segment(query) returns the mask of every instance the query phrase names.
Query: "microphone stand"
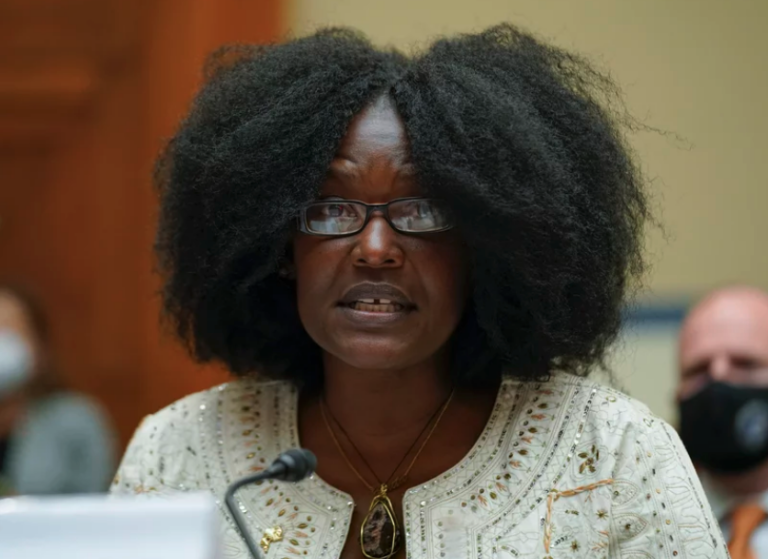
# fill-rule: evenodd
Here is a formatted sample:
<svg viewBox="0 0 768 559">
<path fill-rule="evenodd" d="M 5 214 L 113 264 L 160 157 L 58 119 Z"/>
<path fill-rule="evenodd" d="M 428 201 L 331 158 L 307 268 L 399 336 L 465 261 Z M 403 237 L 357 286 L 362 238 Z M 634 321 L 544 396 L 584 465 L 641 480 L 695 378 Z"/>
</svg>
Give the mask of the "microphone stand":
<svg viewBox="0 0 768 559">
<path fill-rule="evenodd" d="M 246 519 L 235 503 L 235 492 L 243 486 L 272 478 L 274 475 L 270 469 L 241 479 L 230 485 L 225 494 L 225 503 L 240 533 L 243 538 L 250 553 L 253 559 L 264 559 L 262 554 L 246 527 Z"/>
<path fill-rule="evenodd" d="M 263 555 L 256 544 L 246 526 L 246 519 L 235 503 L 235 494 L 242 486 L 265 480 L 272 479 L 293 482 L 298 482 L 308 477 L 314 472 L 317 462 L 315 456 L 309 451 L 305 449 L 292 449 L 283 453 L 264 471 L 238 480 L 229 486 L 225 494 L 225 503 L 253 559 L 263 559 Z"/>
</svg>

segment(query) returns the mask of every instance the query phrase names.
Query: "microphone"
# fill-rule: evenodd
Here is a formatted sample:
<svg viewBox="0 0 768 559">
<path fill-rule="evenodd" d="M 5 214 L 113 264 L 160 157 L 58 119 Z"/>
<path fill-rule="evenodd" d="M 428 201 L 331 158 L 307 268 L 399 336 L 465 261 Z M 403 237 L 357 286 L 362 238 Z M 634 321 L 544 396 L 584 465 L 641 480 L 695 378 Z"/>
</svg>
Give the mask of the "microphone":
<svg viewBox="0 0 768 559">
<path fill-rule="evenodd" d="M 235 492 L 245 485 L 268 479 L 291 482 L 298 482 L 310 476 L 315 471 L 317 464 L 317 459 L 311 451 L 304 449 L 291 449 L 279 455 L 267 469 L 256 474 L 238 480 L 229 486 L 225 495 L 225 503 L 239 530 L 253 559 L 262 559 L 262 555 L 247 529 L 244 516 L 236 505 L 234 498 Z"/>
<path fill-rule="evenodd" d="M 311 451 L 304 449 L 290 449 L 279 456 L 264 473 L 268 476 L 268 479 L 274 479 L 282 481 L 297 482 L 309 477 L 315 471 L 317 464 L 317 460 L 315 456 Z"/>
</svg>

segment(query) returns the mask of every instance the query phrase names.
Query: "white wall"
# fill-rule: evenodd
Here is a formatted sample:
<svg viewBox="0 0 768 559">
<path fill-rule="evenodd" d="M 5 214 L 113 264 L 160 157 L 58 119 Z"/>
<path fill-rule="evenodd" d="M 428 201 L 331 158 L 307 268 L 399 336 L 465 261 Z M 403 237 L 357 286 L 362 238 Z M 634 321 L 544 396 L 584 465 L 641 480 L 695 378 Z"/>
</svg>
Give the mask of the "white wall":
<svg viewBox="0 0 768 559">
<path fill-rule="evenodd" d="M 662 323 L 660 324 L 632 324 L 626 328 L 621 340 L 616 345 L 610 363 L 616 381 L 615 386 L 649 405 L 655 413 L 670 423 L 675 424 L 677 420 L 674 396 L 677 373 L 676 367 L 677 359 L 677 335 L 679 331 L 679 325 L 674 323 Z"/>
</svg>

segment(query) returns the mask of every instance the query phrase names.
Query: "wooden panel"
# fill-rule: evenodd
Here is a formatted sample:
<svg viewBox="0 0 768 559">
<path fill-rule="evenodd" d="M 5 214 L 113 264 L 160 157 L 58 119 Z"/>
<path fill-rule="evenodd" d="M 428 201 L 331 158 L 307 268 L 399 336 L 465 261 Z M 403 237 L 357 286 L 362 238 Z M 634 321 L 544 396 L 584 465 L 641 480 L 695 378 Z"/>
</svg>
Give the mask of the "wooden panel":
<svg viewBox="0 0 768 559">
<path fill-rule="evenodd" d="M 18 65 L 0 65 L 0 105 L 7 111 L 27 108 L 31 111 L 39 106 L 50 107 L 75 108 L 83 104 L 96 90 L 100 77 L 96 69 L 81 61 L 43 61 L 34 64 Z"/>
<path fill-rule="evenodd" d="M 149 3 L 126 0 L 0 0 L 0 47 L 5 55 L 0 65 L 0 274 L 22 279 L 40 295 L 51 314 L 55 348 L 61 368 L 71 385 L 97 397 L 110 412 L 125 443 L 141 417 L 178 397 L 227 379 L 223 371 L 195 366 L 159 325 L 158 285 L 151 248 L 154 235 L 156 201 L 150 182 L 152 165 L 165 137 L 171 134 L 199 84 L 203 60 L 209 51 L 225 41 L 263 42 L 276 38 L 281 30 L 279 0 L 157 0 Z"/>
<path fill-rule="evenodd" d="M 130 46 L 138 44 L 139 37 L 135 31 L 141 2 L 132 2 L 125 0 L 0 0 L 0 46 L 8 59 L 16 60 L 28 56 L 67 56 L 76 55 L 91 59 L 105 60 L 117 56 L 124 56 Z"/>
<path fill-rule="evenodd" d="M 3 55 L 0 65 L 0 145 L 10 145 L 15 137 L 20 144 L 44 143 L 58 137 L 71 123 L 69 117 L 88 103 L 97 102 L 94 97 L 106 77 L 120 71 L 118 67 L 135 55 L 139 41 L 140 3 L 123 0 L 0 0 L 0 51 Z"/>
<path fill-rule="evenodd" d="M 0 106 L 0 154 L 7 149 L 18 151 L 23 148 L 37 150 L 40 145 L 45 145 L 53 138 L 58 138 L 70 128 L 76 119 L 69 111 L 59 111 L 55 110 L 47 111 L 41 110 L 24 112 L 16 110 L 10 111 Z"/>
<path fill-rule="evenodd" d="M 224 43 L 237 42 L 269 42 L 277 39 L 281 33 L 279 0 L 167 0 L 155 4 L 149 21 L 151 30 L 144 62 L 148 117 L 144 146 L 143 174 L 149 175 L 155 156 L 161 149 L 164 139 L 171 135 L 200 84 L 201 70 L 206 57 L 212 50 Z M 147 368 L 157 372 L 152 379 L 153 387 L 147 394 L 149 409 L 157 409 L 186 394 L 226 380 L 226 374 L 217 367 L 200 367 L 192 364 L 176 343 L 163 333 L 157 319 L 159 310 L 156 305 L 148 306 L 144 319 L 144 327 L 148 345 Z M 144 293 L 156 293 L 159 288 L 157 277 L 148 273 L 142 275 Z M 154 194 L 146 190 L 141 190 L 148 195 L 146 203 L 154 206 Z M 148 252 L 142 271 L 150 269 L 152 259 Z M 149 230 L 145 242 L 148 246 L 153 237 Z"/>
</svg>

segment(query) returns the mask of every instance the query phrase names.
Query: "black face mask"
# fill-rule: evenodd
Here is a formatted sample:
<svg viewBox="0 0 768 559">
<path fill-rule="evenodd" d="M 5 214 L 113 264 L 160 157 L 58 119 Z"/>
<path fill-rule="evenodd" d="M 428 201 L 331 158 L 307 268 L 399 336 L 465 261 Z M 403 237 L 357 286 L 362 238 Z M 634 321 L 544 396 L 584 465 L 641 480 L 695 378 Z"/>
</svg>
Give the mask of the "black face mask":
<svg viewBox="0 0 768 559">
<path fill-rule="evenodd" d="M 713 382 L 692 397 L 680 403 L 680 435 L 692 461 L 715 473 L 740 473 L 749 471 L 768 459 L 768 389 Z"/>
</svg>

